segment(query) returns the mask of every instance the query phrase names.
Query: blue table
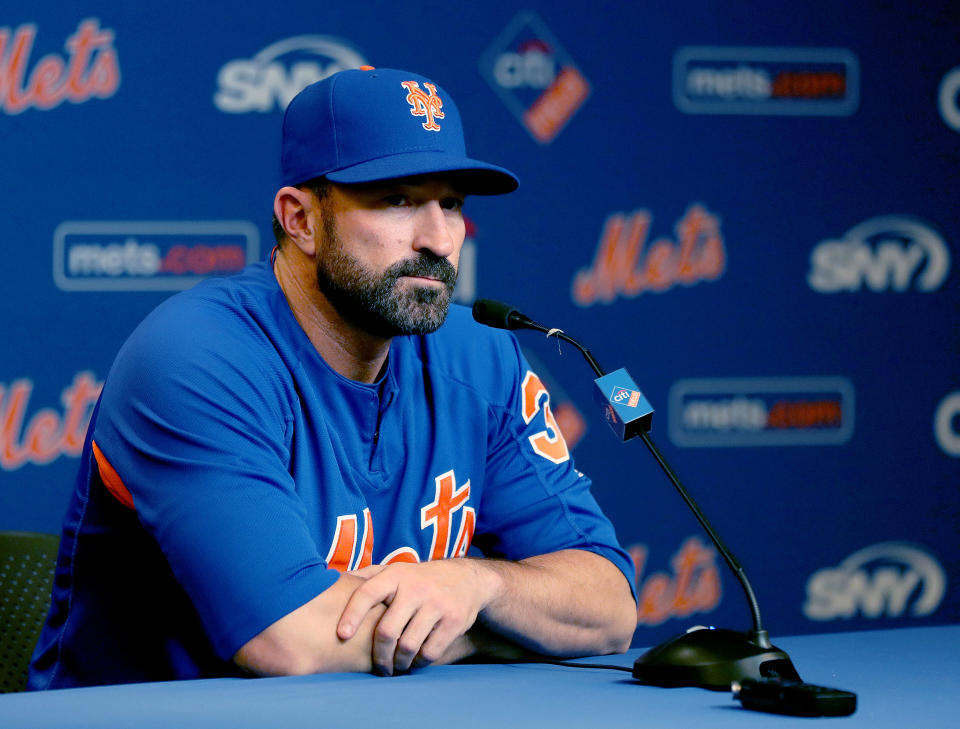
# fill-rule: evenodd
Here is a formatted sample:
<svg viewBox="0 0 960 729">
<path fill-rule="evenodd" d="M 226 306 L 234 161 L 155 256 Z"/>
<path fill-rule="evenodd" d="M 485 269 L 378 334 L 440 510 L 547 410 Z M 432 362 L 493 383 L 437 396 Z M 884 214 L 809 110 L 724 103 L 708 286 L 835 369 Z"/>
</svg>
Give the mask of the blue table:
<svg viewBox="0 0 960 729">
<path fill-rule="evenodd" d="M 960 626 L 949 626 L 778 638 L 774 642 L 789 653 L 804 680 L 857 692 L 859 709 L 852 717 L 816 720 L 756 713 L 742 709 L 730 694 L 696 689 L 663 689 L 638 685 L 624 672 L 532 664 L 439 666 L 392 678 L 347 674 L 249 680 L 221 679 L 88 688 L 25 694 L 0 695 L 0 728 L 9 729 L 89 727 L 99 729 L 126 728 L 193 729 L 372 727 L 454 727 L 529 727 L 589 729 L 615 727 L 670 729 L 811 726 L 812 721 L 829 721 L 849 729 L 946 729 L 960 726 Z M 627 655 L 584 660 L 628 666 L 641 651 L 632 649 Z"/>
</svg>

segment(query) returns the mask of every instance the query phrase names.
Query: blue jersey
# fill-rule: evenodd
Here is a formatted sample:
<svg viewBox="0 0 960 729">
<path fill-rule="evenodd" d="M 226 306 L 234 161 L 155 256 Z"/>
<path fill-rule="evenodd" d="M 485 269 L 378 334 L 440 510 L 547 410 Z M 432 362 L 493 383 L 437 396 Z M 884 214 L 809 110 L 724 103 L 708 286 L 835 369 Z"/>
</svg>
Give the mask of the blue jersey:
<svg viewBox="0 0 960 729">
<path fill-rule="evenodd" d="M 512 334 L 477 325 L 464 307 L 453 306 L 446 322 L 435 334 L 394 338 L 381 381 L 366 385 L 341 376 L 321 358 L 294 317 L 268 263 L 258 263 L 232 278 L 211 280 L 167 300 L 144 320 L 118 353 L 91 422 L 76 487 L 66 516 L 51 611 L 36 650 L 29 680 L 32 688 L 235 675 L 231 657 L 250 639 L 333 584 L 341 571 L 373 564 L 457 557 L 470 550 L 514 560 L 567 548 L 591 550 L 614 562 L 632 586 L 632 565 L 590 492 L 588 478 L 576 471 L 549 408 L 547 391 L 526 363 Z"/>
</svg>

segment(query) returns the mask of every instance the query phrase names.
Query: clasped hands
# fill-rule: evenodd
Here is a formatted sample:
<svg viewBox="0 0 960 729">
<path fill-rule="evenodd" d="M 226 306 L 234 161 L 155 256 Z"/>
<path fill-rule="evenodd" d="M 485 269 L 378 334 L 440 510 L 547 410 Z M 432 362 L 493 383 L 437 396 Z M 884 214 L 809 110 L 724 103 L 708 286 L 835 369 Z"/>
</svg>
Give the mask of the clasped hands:
<svg viewBox="0 0 960 729">
<path fill-rule="evenodd" d="M 405 672 L 411 667 L 456 660 L 472 653 L 464 635 L 473 625 L 480 611 L 496 598 L 502 587 L 501 575 L 482 560 L 467 558 L 453 558 L 420 563 L 401 563 L 390 565 L 373 565 L 348 573 L 363 579 L 348 599 L 337 625 L 337 636 L 344 641 L 351 640 L 370 611 L 386 606 L 376 625 L 372 645 L 373 670 L 384 675 Z"/>
</svg>

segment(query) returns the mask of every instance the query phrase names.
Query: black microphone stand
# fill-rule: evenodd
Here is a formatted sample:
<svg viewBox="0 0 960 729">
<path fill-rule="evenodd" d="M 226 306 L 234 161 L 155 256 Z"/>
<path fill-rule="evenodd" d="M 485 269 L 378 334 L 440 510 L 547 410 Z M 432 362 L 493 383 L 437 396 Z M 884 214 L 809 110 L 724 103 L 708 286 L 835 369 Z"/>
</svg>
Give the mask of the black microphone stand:
<svg viewBox="0 0 960 729">
<path fill-rule="evenodd" d="M 758 602 L 742 566 L 726 546 L 696 502 L 683 485 L 649 435 L 649 417 L 645 424 L 625 439 L 638 435 L 696 518 L 741 585 L 747 600 L 752 618 L 752 629 L 746 632 L 702 627 L 693 628 L 647 651 L 635 661 L 632 676 L 643 683 L 667 687 L 696 686 L 714 690 L 728 691 L 733 681 L 773 677 L 799 682 L 800 678 L 787 653 L 771 644 L 768 633 L 762 626 Z M 599 378 L 604 378 L 607 374 L 587 348 L 558 329 L 549 329 L 506 305 L 488 300 L 478 300 L 474 305 L 474 317 L 482 323 L 506 329 L 531 329 L 553 336 L 574 346 L 583 356 Z"/>
</svg>

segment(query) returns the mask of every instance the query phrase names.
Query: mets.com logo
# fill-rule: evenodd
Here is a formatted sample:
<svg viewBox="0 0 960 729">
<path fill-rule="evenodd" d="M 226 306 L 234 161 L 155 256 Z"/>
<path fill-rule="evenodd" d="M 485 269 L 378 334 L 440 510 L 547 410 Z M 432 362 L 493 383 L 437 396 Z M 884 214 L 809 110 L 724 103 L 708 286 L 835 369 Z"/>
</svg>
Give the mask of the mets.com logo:
<svg viewBox="0 0 960 729">
<path fill-rule="evenodd" d="M 926 549 L 904 542 L 884 542 L 861 549 L 843 560 L 840 565 L 818 570 L 811 575 L 806 584 L 807 598 L 802 609 L 808 619 L 819 621 L 854 618 L 858 613 L 867 618 L 899 618 L 907 612 L 914 617 L 923 617 L 932 614 L 940 605 L 945 594 L 947 578 L 943 567 Z"/>
<path fill-rule="evenodd" d="M 282 40 L 267 46 L 252 57 L 229 61 L 220 69 L 217 79 L 217 90 L 213 98 L 214 105 L 223 112 L 232 113 L 265 112 L 285 109 L 293 97 L 306 86 L 342 70 L 358 68 L 367 63 L 359 52 L 342 39 L 320 35 L 303 35 Z"/>
<path fill-rule="evenodd" d="M 672 386 L 669 397 L 669 431 L 671 440 L 681 447 L 732 447 L 836 445 L 844 443 L 851 437 L 854 425 L 854 389 L 852 383 L 845 377 L 772 377 L 768 378 L 681 379 Z"/>
<path fill-rule="evenodd" d="M 259 260 L 259 232 L 252 223 L 244 221 L 69 221 L 60 224 L 55 231 L 53 247 L 53 279 L 58 288 L 67 291 L 175 291 L 189 288 L 206 277 L 236 273 L 248 263 Z"/>
<path fill-rule="evenodd" d="M 693 114 L 751 114 L 817 116 L 823 115 L 844 116 L 855 113 L 859 103 L 859 66 L 857 58 L 850 50 L 839 48 L 736 47 L 682 47 L 675 53 L 673 65 L 673 96 L 676 107 L 683 112 Z"/>
</svg>

